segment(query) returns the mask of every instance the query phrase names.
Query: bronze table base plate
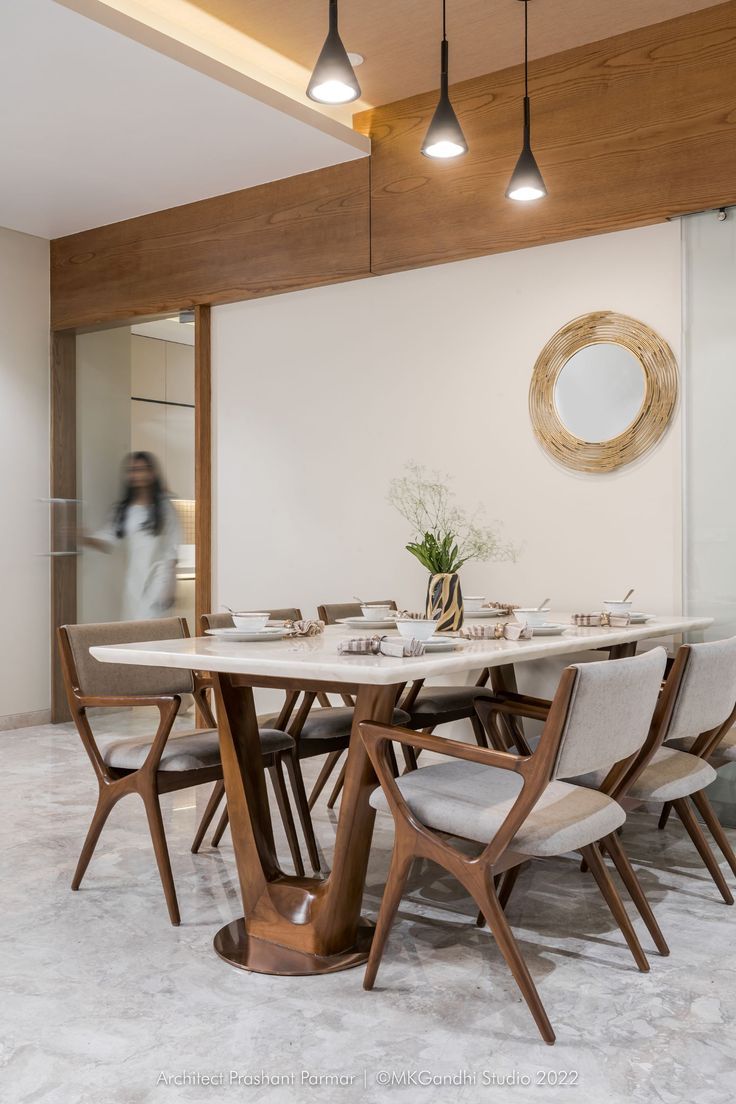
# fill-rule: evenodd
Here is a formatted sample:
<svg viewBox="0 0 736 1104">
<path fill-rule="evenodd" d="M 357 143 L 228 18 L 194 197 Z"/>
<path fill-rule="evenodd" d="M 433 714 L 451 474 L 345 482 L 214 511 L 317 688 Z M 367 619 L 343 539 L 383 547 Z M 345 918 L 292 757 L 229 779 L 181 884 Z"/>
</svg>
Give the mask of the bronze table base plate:
<svg viewBox="0 0 736 1104">
<path fill-rule="evenodd" d="M 321 956 L 308 953 L 248 935 L 246 931 L 244 917 L 231 922 L 217 932 L 213 942 L 216 953 L 231 965 L 250 972 L 273 975 L 302 976 L 334 973 L 364 964 L 367 960 L 374 931 L 374 924 L 362 920 L 359 926 L 356 944 L 351 948 L 330 956 Z"/>
</svg>

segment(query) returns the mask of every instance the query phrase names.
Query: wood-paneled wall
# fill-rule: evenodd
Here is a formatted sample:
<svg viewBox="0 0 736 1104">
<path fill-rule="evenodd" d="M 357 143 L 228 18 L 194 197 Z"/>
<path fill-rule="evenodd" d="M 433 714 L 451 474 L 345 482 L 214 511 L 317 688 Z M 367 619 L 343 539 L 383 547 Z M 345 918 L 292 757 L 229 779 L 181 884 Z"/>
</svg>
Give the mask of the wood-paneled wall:
<svg viewBox="0 0 736 1104">
<path fill-rule="evenodd" d="M 675 215 L 736 202 L 736 3 L 731 2 L 533 62 L 530 67 L 533 145 L 550 195 L 543 203 L 512 203 L 503 196 L 521 146 L 523 70 L 517 67 L 456 85 L 452 94 L 471 152 L 454 162 L 434 163 L 420 156 L 420 142 L 436 105 L 436 94 L 423 95 L 356 116 L 356 126 L 372 137 L 372 271 L 381 273 L 644 225 Z"/>
<path fill-rule="evenodd" d="M 522 73 L 519 67 L 456 85 L 452 94 L 472 151 L 466 158 L 447 163 L 430 162 L 419 154 L 421 139 L 435 105 L 436 93 L 424 95 L 357 116 L 356 124 L 373 138 L 372 159 L 349 163 L 59 239 L 52 243 L 51 299 L 53 328 L 91 325 L 204 304 L 221 303 L 648 224 L 678 213 L 736 203 L 736 0 L 532 63 L 533 142 L 550 194 L 543 203 L 527 205 L 507 201 L 503 194 L 521 145 Z"/>
<path fill-rule="evenodd" d="M 242 300 L 326 283 L 349 280 L 369 273 L 369 166 L 366 158 L 54 240 L 51 247 L 51 316 L 54 329 L 89 326 L 201 305 Z"/>
</svg>

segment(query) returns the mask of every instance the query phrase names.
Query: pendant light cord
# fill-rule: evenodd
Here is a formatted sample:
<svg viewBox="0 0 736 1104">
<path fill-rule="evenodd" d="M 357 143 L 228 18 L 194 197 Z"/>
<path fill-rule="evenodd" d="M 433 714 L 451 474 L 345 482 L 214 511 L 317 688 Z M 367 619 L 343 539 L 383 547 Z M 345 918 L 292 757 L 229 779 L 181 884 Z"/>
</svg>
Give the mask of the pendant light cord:
<svg viewBox="0 0 736 1104">
<path fill-rule="evenodd" d="M 525 8 L 524 7 L 525 17 L 525 43 L 524 47 L 525 59 L 525 97 L 528 97 L 528 0 L 524 0 Z"/>
<path fill-rule="evenodd" d="M 442 36 L 443 40 L 446 40 L 446 0 L 442 0 Z"/>
</svg>

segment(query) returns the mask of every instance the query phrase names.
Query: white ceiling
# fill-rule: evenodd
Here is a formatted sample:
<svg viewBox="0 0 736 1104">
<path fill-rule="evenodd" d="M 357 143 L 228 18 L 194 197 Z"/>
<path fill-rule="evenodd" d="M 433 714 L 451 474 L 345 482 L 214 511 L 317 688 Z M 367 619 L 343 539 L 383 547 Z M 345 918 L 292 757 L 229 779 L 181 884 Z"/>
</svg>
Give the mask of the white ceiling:
<svg viewBox="0 0 736 1104">
<path fill-rule="evenodd" d="M 0 70 L 0 226 L 51 238 L 365 156 L 351 141 L 328 134 L 48 0 L 1 0 Z"/>
</svg>

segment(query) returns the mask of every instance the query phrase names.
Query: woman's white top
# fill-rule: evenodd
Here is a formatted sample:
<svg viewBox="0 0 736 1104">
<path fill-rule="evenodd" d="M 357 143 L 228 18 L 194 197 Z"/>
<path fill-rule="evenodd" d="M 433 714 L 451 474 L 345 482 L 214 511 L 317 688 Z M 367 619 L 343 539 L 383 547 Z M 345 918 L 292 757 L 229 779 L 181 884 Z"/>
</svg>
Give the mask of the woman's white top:
<svg viewBox="0 0 736 1104">
<path fill-rule="evenodd" d="M 126 556 L 126 569 L 122 616 L 124 620 L 150 619 L 166 616 L 175 603 L 176 565 L 181 537 L 181 530 L 175 509 L 167 497 L 162 502 L 162 529 L 157 535 L 147 528 L 150 510 L 149 506 L 132 504 L 126 512 L 123 539 L 116 535 L 114 514 L 106 526 L 94 536 L 99 540 L 113 545 L 120 539 L 124 541 Z"/>
</svg>

